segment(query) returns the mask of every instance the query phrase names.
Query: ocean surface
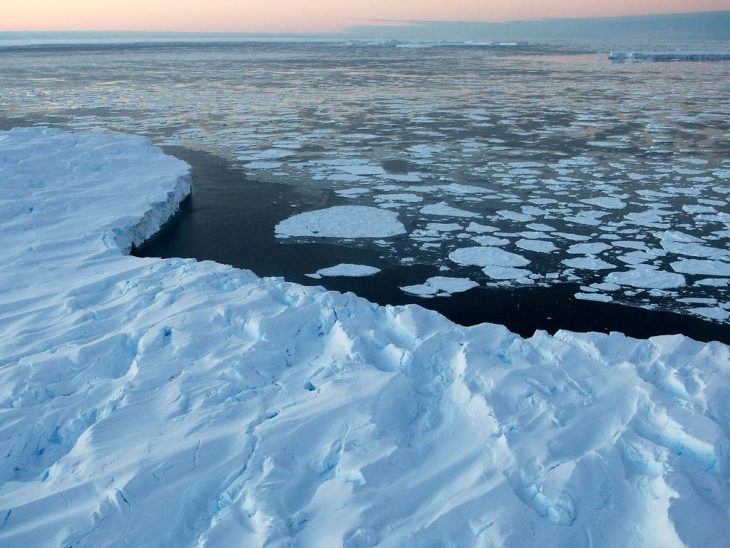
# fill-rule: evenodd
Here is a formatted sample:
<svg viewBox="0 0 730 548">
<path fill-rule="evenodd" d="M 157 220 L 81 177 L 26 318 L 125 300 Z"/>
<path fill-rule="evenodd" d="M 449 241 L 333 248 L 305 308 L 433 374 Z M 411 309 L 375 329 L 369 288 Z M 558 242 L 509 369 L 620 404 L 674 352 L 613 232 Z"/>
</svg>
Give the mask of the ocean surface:
<svg viewBox="0 0 730 548">
<path fill-rule="evenodd" d="M 540 44 L 498 45 L 350 42 L 179 42 L 79 44 L 61 40 L 49 46 L 15 40 L 0 46 L 0 114 L 2 126 L 33 125 L 142 134 L 193 165 L 194 193 L 181 212 L 158 236 L 136 251 L 140 254 L 211 259 L 294 281 L 351 291 L 380 303 L 418 302 L 465 324 L 497 321 L 524 335 L 537 329 L 616 330 L 639 336 L 679 332 L 704 340 L 729 340 L 730 296 L 730 62 L 612 63 L 608 58 L 609 44 Z M 403 232 L 391 237 L 291 235 L 280 227 L 293 216 L 315 211 L 325 226 L 332 206 L 359 206 L 364 218 L 351 220 L 367 227 L 373 209 L 395 212 Z M 364 278 L 320 277 L 316 271 L 344 263 L 378 267 L 380 273 Z M 661 51 L 717 51 L 717 45 L 662 44 Z M 466 292 L 452 292 L 456 280 L 479 286 Z M 651 51 L 650 44 L 632 44 L 632 50 Z"/>
</svg>

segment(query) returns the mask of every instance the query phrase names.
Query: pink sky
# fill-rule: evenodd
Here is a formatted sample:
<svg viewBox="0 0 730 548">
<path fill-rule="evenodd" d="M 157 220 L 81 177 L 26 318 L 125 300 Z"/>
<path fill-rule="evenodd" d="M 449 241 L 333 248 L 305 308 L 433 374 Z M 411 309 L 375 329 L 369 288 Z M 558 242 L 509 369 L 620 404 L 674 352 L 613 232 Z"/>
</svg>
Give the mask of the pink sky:
<svg viewBox="0 0 730 548">
<path fill-rule="evenodd" d="M 333 32 L 368 20 L 379 19 L 463 21 L 496 21 L 560 17 L 587 17 L 638 14 L 730 10 L 730 0 L 444 0 L 0 0 L 0 30 L 10 31 L 33 30 L 133 30 L 255 32 Z"/>
</svg>

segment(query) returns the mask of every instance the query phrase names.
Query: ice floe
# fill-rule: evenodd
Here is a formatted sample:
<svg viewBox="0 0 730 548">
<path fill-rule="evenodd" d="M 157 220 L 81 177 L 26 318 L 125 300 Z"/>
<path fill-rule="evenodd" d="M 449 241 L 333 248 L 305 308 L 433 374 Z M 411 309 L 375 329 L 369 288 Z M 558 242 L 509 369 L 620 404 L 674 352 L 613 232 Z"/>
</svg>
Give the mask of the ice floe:
<svg viewBox="0 0 730 548">
<path fill-rule="evenodd" d="M 314 237 L 337 238 L 382 238 L 405 234 L 405 227 L 398 219 L 398 213 L 367 206 L 335 206 L 330 208 L 302 213 L 289 218 L 277 224 L 275 230 L 277 237 Z"/>
<path fill-rule="evenodd" d="M 461 278 L 437 276 L 428 279 L 422 284 L 400 287 L 400 289 L 406 293 L 417 295 L 422 297 L 443 296 L 447 296 L 456 293 L 464 292 L 479 286 L 479 284 L 467 278 Z"/>
<path fill-rule="evenodd" d="M 587 270 L 607 270 L 616 268 L 615 265 L 594 257 L 581 257 L 577 258 L 566 259 L 561 261 L 563 265 L 573 268 Z"/>
<path fill-rule="evenodd" d="M 478 266 L 482 267 L 491 266 L 514 267 L 521 267 L 530 264 L 530 261 L 520 255 L 494 247 L 486 246 L 470 247 L 457 249 L 449 254 L 450 260 L 458 264 L 466 266 Z"/>
<path fill-rule="evenodd" d="M 320 269 L 315 273 L 307 276 L 317 279 L 323 277 L 366 277 L 371 276 L 380 272 L 380 269 L 372 266 L 345 263 L 334 266 Z"/>
<path fill-rule="evenodd" d="M 609 273 L 606 278 L 606 282 L 620 285 L 651 289 L 671 289 L 681 287 L 685 285 L 685 278 L 680 274 L 659 270 L 646 265 L 639 265 L 627 271 L 622 271 Z"/>
<path fill-rule="evenodd" d="M 683 274 L 698 275 L 730 276 L 730 262 L 726 262 L 713 260 L 687 259 L 682 259 L 671 263 L 672 269 Z"/>
</svg>

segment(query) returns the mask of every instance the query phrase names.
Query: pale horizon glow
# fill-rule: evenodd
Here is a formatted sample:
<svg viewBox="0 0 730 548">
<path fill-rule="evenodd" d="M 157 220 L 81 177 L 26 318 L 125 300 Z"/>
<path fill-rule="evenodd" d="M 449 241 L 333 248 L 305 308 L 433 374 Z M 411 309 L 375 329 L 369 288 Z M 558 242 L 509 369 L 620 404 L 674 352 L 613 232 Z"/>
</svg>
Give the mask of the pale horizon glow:
<svg viewBox="0 0 730 548">
<path fill-rule="evenodd" d="M 149 31 L 204 32 L 295 33 L 328 33 L 341 32 L 354 25 L 375 21 L 441 21 L 494 22 L 536 19 L 598 17 L 730 10 L 730 0 L 594 0 L 576 6 L 575 0 L 524 0 L 520 2 L 501 0 L 454 0 L 448 3 L 440 0 L 272 0 L 3 0 L 0 31 Z"/>
</svg>

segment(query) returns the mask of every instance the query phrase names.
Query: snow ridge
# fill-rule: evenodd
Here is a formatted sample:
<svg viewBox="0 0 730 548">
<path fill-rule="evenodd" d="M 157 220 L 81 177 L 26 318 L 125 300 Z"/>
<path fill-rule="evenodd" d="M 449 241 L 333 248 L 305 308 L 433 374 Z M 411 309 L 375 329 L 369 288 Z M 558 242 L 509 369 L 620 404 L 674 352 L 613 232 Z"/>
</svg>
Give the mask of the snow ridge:
<svg viewBox="0 0 730 548">
<path fill-rule="evenodd" d="M 495 546 L 594 545 L 717 546 L 730 534 L 728 465 L 730 425 L 730 348 L 719 343 L 701 344 L 679 335 L 640 341 L 617 334 L 538 333 L 527 341 L 494 324 L 463 328 L 420 306 L 379 307 L 355 296 L 306 287 L 208 262 L 133 258 L 121 253 L 160 227 L 189 190 L 189 168 L 138 138 L 26 129 L 0 133 L 0 236 L 4 251 L 0 285 L 0 544 L 22 546 L 99 546 L 112 544 L 195 546 L 290 544 L 305 546 L 418 546 L 422 545 Z"/>
</svg>

